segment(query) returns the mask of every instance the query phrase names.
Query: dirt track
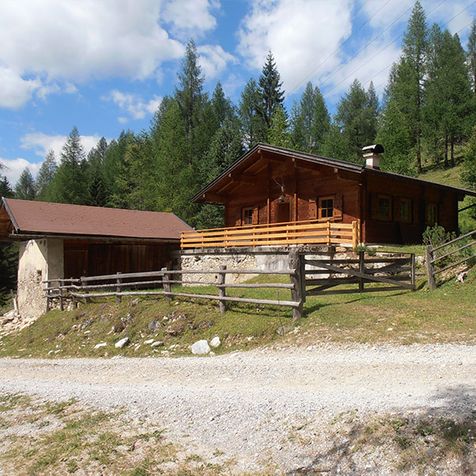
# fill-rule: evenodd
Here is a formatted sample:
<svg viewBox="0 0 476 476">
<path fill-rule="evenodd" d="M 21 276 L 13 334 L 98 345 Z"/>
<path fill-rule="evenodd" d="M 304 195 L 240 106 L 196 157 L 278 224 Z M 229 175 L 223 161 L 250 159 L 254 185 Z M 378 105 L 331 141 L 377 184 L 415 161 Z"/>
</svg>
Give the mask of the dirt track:
<svg viewBox="0 0 476 476">
<path fill-rule="evenodd" d="M 299 424 L 323 427 L 332 419 L 343 412 L 356 411 L 360 414 L 410 411 L 423 412 L 434 411 L 446 415 L 460 415 L 476 409 L 476 347 L 460 345 L 416 345 L 412 346 L 348 347 L 326 346 L 307 350 L 257 351 L 204 358 L 27 360 L 0 359 L 0 392 L 28 392 L 49 399 L 61 399 L 75 397 L 84 403 L 103 408 L 124 407 L 135 418 L 159 420 L 173 437 L 204 454 L 210 454 L 217 449 L 237 458 L 242 469 L 253 469 L 258 461 L 277 460 L 285 467 L 291 468 L 309 459 L 316 448 L 296 450 L 296 446 L 288 443 L 286 437 Z"/>
</svg>

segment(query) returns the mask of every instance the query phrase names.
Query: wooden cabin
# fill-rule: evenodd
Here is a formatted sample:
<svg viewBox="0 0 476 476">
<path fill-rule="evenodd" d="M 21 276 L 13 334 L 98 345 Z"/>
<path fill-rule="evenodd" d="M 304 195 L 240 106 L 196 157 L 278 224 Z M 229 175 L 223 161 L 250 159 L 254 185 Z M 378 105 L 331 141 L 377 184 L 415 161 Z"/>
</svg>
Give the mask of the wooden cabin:
<svg viewBox="0 0 476 476">
<path fill-rule="evenodd" d="M 47 310 L 43 281 L 61 278 L 78 278 L 84 276 L 110 275 L 117 272 L 128 273 L 160 270 L 163 266 L 171 266 L 173 252 L 179 248 L 180 232 L 193 230 L 188 225 L 172 213 L 128 210 L 2 198 L 0 209 L 0 241 L 19 242 L 19 258 L 17 296 L 21 317 L 37 317 Z"/>
<path fill-rule="evenodd" d="M 346 244 L 367 243 L 406 244 L 421 243 L 423 233 L 427 226 L 439 224 L 449 231 L 458 231 L 458 203 L 467 195 L 476 196 L 475 192 L 422 180 L 380 170 L 379 164 L 383 148 L 380 144 L 363 148 L 365 164 L 361 165 L 263 144 L 258 144 L 234 163 L 193 198 L 198 202 L 224 205 L 225 228 L 182 234 L 182 248 L 228 245 L 237 246 L 268 244 Z M 239 237 L 227 242 L 225 235 Z"/>
</svg>

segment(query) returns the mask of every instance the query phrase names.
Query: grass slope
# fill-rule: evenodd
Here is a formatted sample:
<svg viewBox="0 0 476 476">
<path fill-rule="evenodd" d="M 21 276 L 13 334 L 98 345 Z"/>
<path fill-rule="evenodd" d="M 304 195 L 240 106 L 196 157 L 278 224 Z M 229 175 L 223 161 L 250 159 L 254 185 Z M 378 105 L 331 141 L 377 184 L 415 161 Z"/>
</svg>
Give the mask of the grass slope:
<svg viewBox="0 0 476 476">
<path fill-rule="evenodd" d="M 290 309 L 234 304 L 223 316 L 218 312 L 217 305 L 195 299 L 191 301 L 158 299 L 126 300 L 120 304 L 109 301 L 81 305 L 79 309 L 63 312 L 56 310 L 49 312 L 29 327 L 0 340 L 0 356 L 39 357 L 111 356 L 118 355 L 132 356 L 173 355 L 190 354 L 189 346 L 197 340 L 220 336 L 223 343 L 216 353 L 249 349 L 259 346 L 312 345 L 320 342 L 361 343 L 393 342 L 405 344 L 435 342 L 475 342 L 476 331 L 474 297 L 476 290 L 476 273 L 472 272 L 463 284 L 452 281 L 431 292 L 424 288 L 415 292 L 402 291 L 314 297 L 308 298 L 305 308 L 305 316 L 300 322 L 292 323 Z M 289 299 L 289 291 L 283 290 L 234 290 L 237 295 L 255 297 Z M 132 342 L 124 349 L 116 349 L 113 344 L 126 335 Z M 214 292 L 212 287 L 186 288 L 203 294 Z M 164 343 L 154 348 L 150 344 L 151 339 Z M 95 345 L 103 341 L 107 345 L 95 350 Z"/>
</svg>

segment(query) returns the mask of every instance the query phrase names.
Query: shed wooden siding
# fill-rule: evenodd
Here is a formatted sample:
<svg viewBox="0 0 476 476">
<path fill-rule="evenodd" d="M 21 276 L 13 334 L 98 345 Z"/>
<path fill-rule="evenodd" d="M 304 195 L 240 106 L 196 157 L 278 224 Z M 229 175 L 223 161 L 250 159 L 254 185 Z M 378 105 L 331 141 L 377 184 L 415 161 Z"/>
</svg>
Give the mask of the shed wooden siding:
<svg viewBox="0 0 476 476">
<path fill-rule="evenodd" d="M 77 278 L 83 276 L 92 276 L 112 274 L 118 272 L 128 273 L 154 271 L 171 265 L 171 255 L 173 251 L 179 248 L 179 244 L 131 242 L 124 243 L 118 242 L 102 243 L 85 240 L 64 240 L 64 278 Z"/>
</svg>

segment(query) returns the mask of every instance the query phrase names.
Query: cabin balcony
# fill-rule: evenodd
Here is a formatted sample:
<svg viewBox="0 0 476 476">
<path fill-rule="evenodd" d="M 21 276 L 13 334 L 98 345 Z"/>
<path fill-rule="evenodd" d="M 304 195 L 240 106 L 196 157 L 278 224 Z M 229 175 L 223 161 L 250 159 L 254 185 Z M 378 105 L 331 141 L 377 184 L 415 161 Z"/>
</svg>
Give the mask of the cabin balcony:
<svg viewBox="0 0 476 476">
<path fill-rule="evenodd" d="M 247 225 L 232 227 L 207 229 L 181 233 L 181 249 L 202 248 L 224 248 L 297 245 L 328 245 L 346 246 L 355 248 L 360 240 L 360 225 L 358 220 L 348 223 L 317 220 L 275 223 L 256 225 Z"/>
</svg>

